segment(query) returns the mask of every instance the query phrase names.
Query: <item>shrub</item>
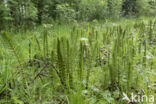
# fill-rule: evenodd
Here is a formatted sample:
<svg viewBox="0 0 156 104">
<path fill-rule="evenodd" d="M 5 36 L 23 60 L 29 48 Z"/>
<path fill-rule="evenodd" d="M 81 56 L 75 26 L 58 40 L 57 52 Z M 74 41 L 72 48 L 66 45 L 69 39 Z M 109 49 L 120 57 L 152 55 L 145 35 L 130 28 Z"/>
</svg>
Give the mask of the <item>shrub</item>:
<svg viewBox="0 0 156 104">
<path fill-rule="evenodd" d="M 146 15 L 149 11 L 149 5 L 148 0 L 124 0 L 122 6 L 122 8 L 124 16 L 137 16 Z"/>
<path fill-rule="evenodd" d="M 105 1 L 95 0 L 97 1 L 93 0 L 95 1 L 83 1 L 80 3 L 78 16 L 78 20 L 92 21 L 92 20 L 96 19 L 100 20 L 101 19 L 105 19 L 106 17 L 106 6 L 107 6 Z"/>
<path fill-rule="evenodd" d="M 121 16 L 120 13 L 121 15 L 122 4 L 122 0 L 107 0 L 107 9 L 109 18 L 116 19 L 120 17 Z"/>
<path fill-rule="evenodd" d="M 149 3 L 149 15 L 151 15 L 155 16 L 156 14 L 156 0 L 150 0 Z"/>
<path fill-rule="evenodd" d="M 73 8 L 68 5 L 70 4 L 64 3 L 62 4 L 58 4 L 56 8 L 56 13 L 59 18 L 59 20 L 63 21 L 64 23 L 65 21 L 68 22 L 75 20 L 76 16 L 76 12 Z"/>
</svg>

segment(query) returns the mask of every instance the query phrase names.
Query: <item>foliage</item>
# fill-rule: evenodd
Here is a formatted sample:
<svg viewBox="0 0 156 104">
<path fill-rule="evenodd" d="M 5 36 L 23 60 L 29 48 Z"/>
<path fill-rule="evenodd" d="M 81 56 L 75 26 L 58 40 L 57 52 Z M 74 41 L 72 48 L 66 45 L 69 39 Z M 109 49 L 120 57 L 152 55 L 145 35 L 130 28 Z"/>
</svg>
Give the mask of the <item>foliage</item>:
<svg viewBox="0 0 156 104">
<path fill-rule="evenodd" d="M 68 5 L 70 4 L 64 3 L 66 4 L 58 4 L 56 7 L 56 13 L 58 16 L 56 17 L 60 18 L 58 19 L 63 21 L 61 22 L 65 21 L 63 22 L 67 21 L 65 22 L 71 22 L 76 19 L 76 11 L 72 8 Z"/>
<path fill-rule="evenodd" d="M 81 19 L 84 21 L 91 21 L 95 19 L 105 19 L 106 17 L 105 18 L 106 14 L 106 2 L 98 0 L 96 1 L 91 1 L 89 2 L 85 0 L 83 1 L 79 4 L 78 18 L 77 16 L 78 20 L 82 20 Z"/>
<path fill-rule="evenodd" d="M 123 14 L 126 15 L 132 16 L 130 15 L 135 16 L 139 16 L 148 14 L 150 10 L 149 6 L 150 7 L 151 6 L 149 5 L 153 5 L 153 1 L 151 4 L 150 3 L 151 0 L 124 0 L 122 7 L 123 12 L 124 10 Z"/>
<path fill-rule="evenodd" d="M 5 3 L 4 0 L 1 0 L 0 3 L 0 9 L 1 7 L 0 12 L 0 25 L 1 23 L 0 27 L 0 31 L 3 29 L 5 29 L 6 24 L 7 26 L 6 22 L 8 22 L 8 21 L 13 19 L 9 17 L 8 12 L 8 8 L 7 8 Z"/>
<path fill-rule="evenodd" d="M 149 21 L 135 20 L 127 20 L 122 23 L 110 23 L 101 25 L 97 24 L 79 24 L 72 28 L 72 25 L 64 25 L 56 24 L 53 26 L 44 25 L 44 27 L 39 27 L 33 31 L 29 31 L 22 35 L 15 35 L 12 33 L 2 32 L 1 34 L 2 38 L 0 38 L 2 40 L 0 45 L 1 49 L 0 54 L 0 76 L 0 103 L 5 103 L 9 104 L 14 103 L 30 103 L 35 104 L 35 103 L 70 104 L 124 104 L 128 101 L 122 101 L 123 93 L 126 93 L 129 97 L 132 92 L 135 94 L 139 93 L 147 95 L 155 95 L 155 91 L 154 87 L 155 81 L 155 71 L 156 67 L 155 63 L 156 61 L 155 57 L 156 53 L 155 43 L 156 39 L 155 32 L 156 34 L 156 22 L 153 18 Z M 23 64 L 21 66 L 23 70 L 19 70 L 19 64 Z M 25 54 L 20 56 L 20 52 Z"/>
<path fill-rule="evenodd" d="M 122 0 L 114 0 L 116 1 L 112 0 L 107 0 L 107 9 L 109 18 L 115 19 L 114 18 L 115 16 L 116 19 L 120 18 L 122 12 L 121 7 L 122 9 L 122 2 L 123 4 Z"/>
<path fill-rule="evenodd" d="M 112 20 L 116 20 L 122 18 L 122 16 L 131 17 L 147 16 L 150 15 L 154 16 L 155 14 L 155 10 L 156 4 L 155 0 L 19 0 L 1 0 L 0 3 L 0 23 L 2 24 L 1 29 L 6 29 L 9 25 L 9 29 L 12 26 L 16 26 L 16 28 L 23 26 L 25 27 L 25 30 L 34 26 L 35 26 L 36 23 L 40 25 L 43 23 L 51 23 L 54 21 L 59 21 L 59 23 L 63 23 L 66 22 L 66 23 L 78 21 L 88 21 L 99 20 L 103 20 L 103 21 L 111 19 Z M 7 26 L 5 25 L 10 24 Z"/>
</svg>

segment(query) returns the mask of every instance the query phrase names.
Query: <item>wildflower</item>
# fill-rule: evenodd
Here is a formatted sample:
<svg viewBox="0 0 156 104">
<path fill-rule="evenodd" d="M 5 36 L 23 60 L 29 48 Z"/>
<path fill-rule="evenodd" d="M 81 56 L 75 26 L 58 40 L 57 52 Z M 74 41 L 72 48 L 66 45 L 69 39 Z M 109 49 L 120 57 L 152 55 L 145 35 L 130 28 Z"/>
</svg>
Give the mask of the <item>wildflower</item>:
<svg viewBox="0 0 156 104">
<path fill-rule="evenodd" d="M 51 24 L 43 24 L 43 27 L 48 28 L 50 28 L 54 26 Z"/>
<path fill-rule="evenodd" d="M 88 39 L 86 38 L 80 38 L 81 41 L 88 41 Z"/>
<path fill-rule="evenodd" d="M 154 57 L 154 56 L 150 54 L 145 56 L 147 57 L 145 58 L 149 59 L 153 59 Z"/>
</svg>

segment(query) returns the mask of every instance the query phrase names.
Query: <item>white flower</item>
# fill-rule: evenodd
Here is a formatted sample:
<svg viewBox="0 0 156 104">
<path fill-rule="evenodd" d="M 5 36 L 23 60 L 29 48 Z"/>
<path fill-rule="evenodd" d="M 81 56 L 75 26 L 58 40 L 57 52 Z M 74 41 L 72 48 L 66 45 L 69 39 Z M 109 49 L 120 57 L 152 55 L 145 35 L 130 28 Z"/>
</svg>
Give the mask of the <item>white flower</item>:
<svg viewBox="0 0 156 104">
<path fill-rule="evenodd" d="M 80 38 L 81 41 L 87 41 L 89 39 L 85 38 Z"/>
<path fill-rule="evenodd" d="M 83 90 L 82 93 L 84 95 L 88 93 L 88 91 L 87 90 Z"/>
<path fill-rule="evenodd" d="M 154 56 L 150 54 L 145 56 L 147 57 L 145 58 L 149 59 L 153 59 L 154 57 Z"/>
<path fill-rule="evenodd" d="M 156 85 L 156 83 L 151 86 L 154 86 L 155 88 Z"/>
<path fill-rule="evenodd" d="M 91 89 L 96 92 L 99 92 L 99 89 L 94 86 L 91 86 Z"/>
<path fill-rule="evenodd" d="M 51 24 L 43 24 L 43 27 L 48 28 L 53 27 L 53 25 Z"/>
</svg>

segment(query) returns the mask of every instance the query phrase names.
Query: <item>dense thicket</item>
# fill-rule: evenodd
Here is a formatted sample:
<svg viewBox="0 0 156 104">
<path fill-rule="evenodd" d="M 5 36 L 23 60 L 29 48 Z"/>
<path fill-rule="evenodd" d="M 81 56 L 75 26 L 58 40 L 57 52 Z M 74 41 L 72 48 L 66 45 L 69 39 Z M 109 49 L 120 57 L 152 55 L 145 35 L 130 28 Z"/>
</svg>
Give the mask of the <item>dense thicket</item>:
<svg viewBox="0 0 156 104">
<path fill-rule="evenodd" d="M 0 3 L 0 29 L 2 29 L 7 25 L 12 26 L 10 25 L 15 26 L 17 27 L 23 25 L 29 27 L 34 25 L 31 24 L 35 24 L 50 23 L 53 21 L 69 22 L 78 21 L 91 21 L 96 19 L 97 20 L 113 19 L 117 19 L 123 16 L 129 17 L 127 16 L 133 17 L 145 15 L 155 15 L 156 9 L 156 1 L 154 0 L 1 0 Z"/>
</svg>

